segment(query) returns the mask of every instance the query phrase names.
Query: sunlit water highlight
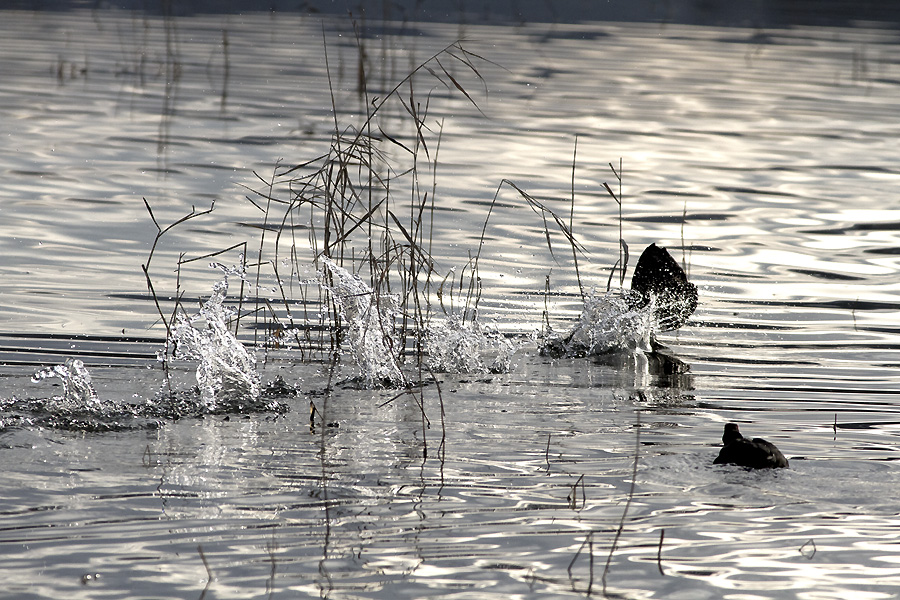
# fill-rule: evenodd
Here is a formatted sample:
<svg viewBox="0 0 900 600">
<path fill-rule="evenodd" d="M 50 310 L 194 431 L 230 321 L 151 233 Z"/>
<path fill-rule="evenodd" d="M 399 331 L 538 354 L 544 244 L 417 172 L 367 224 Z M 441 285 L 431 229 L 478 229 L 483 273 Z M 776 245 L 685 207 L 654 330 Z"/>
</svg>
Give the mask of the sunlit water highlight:
<svg viewBox="0 0 900 600">
<path fill-rule="evenodd" d="M 617 209 L 599 183 L 614 180 L 606 163 L 624 157 L 624 236 L 633 249 L 660 242 L 689 264 L 690 278 L 700 286 L 700 305 L 688 326 L 659 338 L 668 347 L 658 354 L 630 353 L 555 360 L 538 357 L 537 343 L 518 346 L 507 374 L 471 369 L 454 356 L 426 391 L 426 423 L 413 397 L 359 387 L 357 363 L 299 365 L 289 351 L 254 349 L 261 388 L 281 379 L 289 384 L 251 406 L 228 404 L 210 416 L 196 387 L 197 359 L 173 365 L 170 396 L 156 356 L 165 339 L 141 270 L 154 234 L 141 198 L 148 198 L 161 224 L 218 201 L 211 217 L 172 232 L 154 258 L 154 275 L 168 272 L 183 251 L 196 256 L 244 239 L 264 225 L 242 196 L 279 160 L 306 161 L 329 142 L 331 104 L 322 63 L 322 21 L 290 15 L 227 15 L 165 20 L 128 13 L 76 12 L 58 14 L 3 12 L 1 115 L 7 137 L 0 185 L 3 333 L 0 535 L 6 598 L 259 597 L 582 596 L 590 583 L 599 592 L 601 574 L 630 491 L 635 442 L 640 444 L 634 494 L 607 578 L 608 591 L 633 598 L 891 598 L 899 587 L 900 536 L 897 296 L 900 291 L 896 147 L 900 109 L 900 43 L 895 29 L 873 26 L 758 30 L 633 24 L 416 25 L 367 30 L 363 38 L 386 90 L 413 62 L 463 35 L 475 51 L 505 68 L 484 66 L 486 96 L 465 79 L 486 118 L 455 93 L 434 90 L 430 110 L 442 123 L 434 254 L 444 270 L 467 263 L 500 180 L 507 177 L 568 216 L 576 134 L 574 232 L 590 253 L 579 265 L 587 288 L 603 289 L 618 250 Z M 542 223 L 503 191 L 486 232 L 479 319 L 507 335 L 540 331 L 545 308 L 556 331 L 572 331 L 584 307 L 571 260 L 546 250 Z M 792 463 L 783 473 L 756 473 L 710 465 L 727 421 L 776 443 Z M 340 111 L 362 111 L 355 84 L 358 53 L 349 24 L 327 21 L 325 26 Z M 182 272 L 182 283 L 200 307 L 220 275 L 203 267 Z M 81 372 L 68 357 L 83 361 L 91 379 L 65 380 L 54 364 Z M 593 581 L 585 540 L 593 532 Z M 318 412 L 310 429 L 309 400 Z"/>
</svg>

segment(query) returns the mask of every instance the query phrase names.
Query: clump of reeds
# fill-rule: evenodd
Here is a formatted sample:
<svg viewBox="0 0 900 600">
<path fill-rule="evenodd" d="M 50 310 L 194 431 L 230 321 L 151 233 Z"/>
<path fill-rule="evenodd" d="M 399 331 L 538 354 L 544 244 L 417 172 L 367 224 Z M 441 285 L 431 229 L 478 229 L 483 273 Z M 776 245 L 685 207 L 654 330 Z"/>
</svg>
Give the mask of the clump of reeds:
<svg viewBox="0 0 900 600">
<path fill-rule="evenodd" d="M 180 257 L 171 308 L 167 310 L 150 265 L 160 239 L 173 228 L 213 211 L 193 211 L 166 227 L 157 222 L 149 203 L 147 207 L 158 233 L 144 268 L 147 284 L 170 341 L 176 316 L 183 311 L 182 266 L 240 249 L 239 261 L 246 271 L 232 324 L 237 334 L 241 321 L 253 335 L 252 343 L 268 347 L 296 347 L 305 359 L 336 357 L 348 332 L 344 308 L 332 292 L 334 271 L 324 268 L 328 261 L 365 281 L 377 318 L 389 321 L 377 324 L 397 341 L 385 348 L 400 364 L 408 355 L 421 356 L 425 326 L 432 314 L 431 296 L 438 294 L 441 284 L 431 252 L 437 166 L 442 124 L 428 118 L 436 82 L 450 94 L 459 94 L 480 111 L 468 89 L 468 80 L 483 81 L 479 68 L 486 60 L 454 41 L 415 66 L 391 88 L 379 96 L 370 95 L 362 42 L 358 42 L 360 50 L 359 98 L 363 109 L 360 116 L 349 116 L 342 111 L 332 83 L 328 49 L 325 44 L 325 61 L 332 101 L 333 126 L 327 151 L 303 162 L 276 168 L 269 178 L 257 177 L 261 185 L 248 187 L 247 201 L 258 213 L 258 237 L 200 257 Z M 266 284 L 276 291 L 276 300 L 267 299 L 260 290 Z M 253 291 L 245 298 L 244 283 Z M 388 303 L 396 303 L 396 310 L 386 310 Z"/>
<path fill-rule="evenodd" d="M 438 164 L 443 123 L 428 116 L 438 90 L 461 97 L 481 112 L 468 83 L 485 83 L 480 68 L 492 63 L 455 41 L 410 68 L 408 73 L 376 97 L 368 89 L 371 75 L 365 49 L 357 31 L 359 54 L 358 100 L 362 110 L 346 113 L 335 91 L 327 44 L 324 55 L 332 106 L 331 137 L 324 151 L 305 161 L 288 165 L 277 164 L 267 178 L 255 173 L 258 184 L 246 186 L 248 206 L 258 214 L 253 227 L 259 236 L 197 257 L 180 257 L 168 311 L 151 274 L 151 262 L 159 242 L 172 228 L 212 212 L 194 210 L 166 227 L 159 223 L 146 203 L 158 233 L 144 268 L 147 284 L 171 343 L 173 324 L 184 311 L 181 269 L 187 265 L 236 253 L 242 285 L 230 325 L 243 340 L 267 349 L 292 348 L 305 360 L 333 360 L 340 356 L 348 336 L 371 341 L 371 332 L 382 332 L 382 341 L 370 346 L 390 360 L 367 361 L 357 352 L 352 352 L 365 385 L 408 385 L 400 371 L 400 364 L 417 369 L 420 382 L 435 365 L 424 360 L 433 319 L 454 325 L 459 333 L 481 332 L 487 353 L 508 353 L 499 332 L 488 331 L 477 324 L 482 282 L 478 271 L 491 218 L 501 194 L 509 191 L 541 221 L 548 250 L 557 262 L 570 253 L 582 299 L 587 297 L 579 269 L 579 257 L 587 253 L 573 233 L 577 137 L 573 154 L 571 207 L 568 219 L 509 179 L 501 179 L 485 217 L 478 245 L 464 266 L 441 267 L 432 255 Z M 348 321 L 348 299 L 335 294 L 337 270 L 325 267 L 330 264 L 358 278 L 366 301 L 352 304 L 372 307 L 364 327 Z M 623 283 L 629 250 L 622 237 L 621 163 L 618 170 L 609 165 L 619 184 L 618 195 L 605 183 L 605 188 L 619 206 L 619 259 L 614 267 Z M 498 370 L 492 361 L 471 361 L 475 369 Z M 452 369 L 470 368 L 451 356 Z M 373 365 L 390 373 L 371 373 Z M 164 356 L 174 355 L 169 346 Z"/>
</svg>

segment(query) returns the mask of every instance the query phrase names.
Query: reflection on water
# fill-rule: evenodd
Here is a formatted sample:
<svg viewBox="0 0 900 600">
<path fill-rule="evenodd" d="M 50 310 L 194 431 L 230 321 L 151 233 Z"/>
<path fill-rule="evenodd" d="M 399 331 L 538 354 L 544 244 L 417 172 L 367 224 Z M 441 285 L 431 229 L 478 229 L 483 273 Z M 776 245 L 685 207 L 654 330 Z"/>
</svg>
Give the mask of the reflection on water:
<svg viewBox="0 0 900 600">
<path fill-rule="evenodd" d="M 554 364 L 532 357 L 520 373 L 467 382 L 451 376 L 442 379 L 446 426 L 423 430 L 418 404 L 406 396 L 382 406 L 393 394 L 339 389 L 314 399 L 325 419 L 340 426 L 309 429 L 300 399 L 288 415 L 183 419 L 141 436 L 79 436 L 18 430 L 4 435 L 5 471 L 9 492 L 0 507 L 0 535 L 6 556 L 16 556 L 5 575 L 10 593 L 27 597 L 92 597 L 97 593 L 126 598 L 138 588 L 182 598 L 200 594 L 207 582 L 205 559 L 214 577 L 208 591 L 224 597 L 354 594 L 368 597 L 421 596 L 462 588 L 485 598 L 512 592 L 582 596 L 592 573 L 583 540 L 592 535 L 596 586 L 629 493 L 638 408 L 641 412 L 639 472 L 623 535 L 607 576 L 608 592 L 631 594 L 639 589 L 661 597 L 687 593 L 713 597 L 735 589 L 787 598 L 808 589 L 847 593 L 866 589 L 886 593 L 896 585 L 897 510 L 892 493 L 900 483 L 885 436 L 896 437 L 896 425 L 871 425 L 871 431 L 805 425 L 799 418 L 787 433 L 754 414 L 754 431 L 767 431 L 791 459 L 792 469 L 774 473 L 712 466 L 722 425 L 709 395 L 650 386 L 630 394 L 609 387 L 609 373 L 627 370 L 581 360 Z M 324 376 L 307 367 L 303 375 L 312 389 L 321 389 Z M 270 365 L 272 372 L 299 374 L 293 364 Z M 46 564 L 37 583 L 32 568 Z M 98 575 L 82 588 L 84 575 Z"/>
<path fill-rule="evenodd" d="M 624 237 L 632 249 L 665 244 L 700 288 L 700 306 L 686 327 L 662 336 L 658 354 L 558 360 L 517 354 L 509 374 L 439 376 L 425 387 L 423 416 L 415 396 L 357 390 L 348 364 L 331 377 L 324 365 L 296 365 L 289 351 L 268 351 L 261 360 L 262 381 L 301 381 L 302 397 L 278 397 L 293 410 L 177 419 L 158 414 L 158 427 L 98 434 L 9 419 L 9 413 L 60 393 L 29 379 L 36 369 L 74 356 L 88 365 L 97 397 L 117 406 L 148 406 L 163 382 L 154 357 L 165 336 L 141 271 L 155 233 L 141 198 L 147 198 L 161 224 L 217 201 L 214 213 L 166 236 L 153 261 L 160 272 L 174 267 L 182 251 L 194 256 L 257 237 L 263 218 L 243 196 L 275 167 L 316 157 L 330 142 L 332 102 L 322 58 L 327 43 L 336 106 L 344 116 L 364 111 L 356 86 L 360 55 L 350 23 L 299 15 L 239 14 L 171 18 L 114 11 L 64 13 L 6 12 L 0 28 L 0 119 L 5 129 L 0 184 L 0 303 L 7 322 L 1 341 L 4 424 L 0 437 L 4 495 L 0 503 L 0 538 L 6 594 L 15 598 L 173 596 L 266 597 L 581 596 L 591 582 L 596 590 L 631 487 L 636 431 L 641 432 L 634 495 L 606 578 L 609 591 L 628 597 L 889 597 L 897 590 L 898 522 L 897 296 L 900 249 L 896 154 L 900 41 L 893 29 L 874 26 L 758 30 L 626 23 L 465 25 L 466 48 L 498 64 L 483 67 L 478 110 L 452 90 L 432 89 L 429 114 L 441 132 L 433 248 L 442 272 L 464 265 L 478 244 L 487 209 L 503 177 L 567 216 L 574 188 L 573 232 L 589 253 L 578 265 L 585 284 L 601 291 L 618 256 L 618 208 L 602 188 L 613 160 L 624 158 Z M 544 309 L 558 331 L 570 328 L 582 308 L 578 282 L 569 257 L 547 252 L 543 224 L 507 189 L 503 189 L 485 233 L 480 314 L 502 330 L 528 334 L 541 328 Z M 459 26 L 424 24 L 363 31 L 371 94 L 387 91 L 406 69 L 458 37 Z M 784 473 L 757 473 L 710 465 L 728 420 L 777 443 L 792 463 Z M 208 292 L 219 273 L 191 263 L 181 275 L 182 291 L 196 299 Z M 326 426 L 309 428 L 310 398 Z M 400 113 L 384 121 L 387 128 L 409 125 Z M 385 141 L 384 152 L 404 153 Z"/>
</svg>

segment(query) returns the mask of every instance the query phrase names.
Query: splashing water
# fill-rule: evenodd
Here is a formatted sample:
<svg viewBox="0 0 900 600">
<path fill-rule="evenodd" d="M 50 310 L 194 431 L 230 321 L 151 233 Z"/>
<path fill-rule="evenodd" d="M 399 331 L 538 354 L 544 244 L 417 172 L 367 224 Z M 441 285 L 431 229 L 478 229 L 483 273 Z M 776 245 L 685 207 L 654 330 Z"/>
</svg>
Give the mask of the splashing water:
<svg viewBox="0 0 900 600">
<path fill-rule="evenodd" d="M 196 374 L 203 405 L 208 412 L 216 411 L 222 399 L 232 400 L 244 398 L 253 402 L 260 396 L 260 377 L 256 368 L 254 355 L 250 353 L 228 328 L 228 323 L 234 313 L 224 305 L 228 287 L 227 277 L 214 285 L 212 294 L 199 310 L 199 314 L 193 316 L 183 315 L 179 316 L 172 331 L 172 341 L 175 347 L 175 358 L 199 361 Z"/>
<path fill-rule="evenodd" d="M 593 289 L 585 299 L 582 312 L 577 323 L 569 334 L 562 336 L 551 334 L 544 343 L 543 352 L 552 356 L 583 356 L 613 352 L 652 352 L 651 339 L 656 328 L 655 309 L 655 302 L 645 303 L 641 294 L 631 290 L 612 290 L 599 294 Z"/>
<path fill-rule="evenodd" d="M 113 400 L 102 400 L 94 389 L 89 371 L 80 359 L 68 358 L 64 364 L 44 368 L 33 374 L 32 381 L 36 383 L 58 377 L 63 385 L 63 394 L 46 398 L 20 399 L 15 397 L 0 400 L 0 428 L 19 426 L 29 427 L 33 426 L 92 431 L 106 431 L 126 427 L 135 415 L 133 407 Z"/>
<path fill-rule="evenodd" d="M 363 386 L 368 388 L 383 385 L 393 386 L 402 384 L 404 379 L 395 356 L 394 317 L 398 310 L 398 299 L 393 295 L 378 294 L 358 277 L 325 257 L 323 261 L 331 278 L 330 284 L 326 280 L 326 272 L 323 272 L 320 283 L 331 295 L 348 327 L 347 337 L 351 353 L 359 369 Z"/>
<path fill-rule="evenodd" d="M 90 373 L 80 360 L 69 358 L 64 364 L 45 368 L 35 373 L 31 381 L 38 382 L 57 377 L 62 381 L 63 394 L 46 398 L 0 398 L 0 431 L 15 427 L 44 427 L 83 431 L 116 431 L 159 427 L 162 421 L 206 414 L 212 410 L 195 391 L 161 392 L 154 398 L 140 398 L 135 394 L 136 401 L 101 399 L 92 386 Z M 259 398 L 253 399 L 246 395 L 230 398 L 220 397 L 214 408 L 219 412 L 270 412 L 280 414 L 287 412 L 290 407 L 278 399 L 297 395 L 298 390 L 279 377 L 260 392 Z"/>
<path fill-rule="evenodd" d="M 70 358 L 63 364 L 42 369 L 33 375 L 32 381 L 37 382 L 58 377 L 62 382 L 63 394 L 49 398 L 0 398 L 0 430 L 18 426 L 36 426 L 89 431 L 106 431 L 159 426 L 160 419 L 173 419 L 216 412 L 264 412 L 285 413 L 289 407 L 277 399 L 297 394 L 297 389 L 278 379 L 262 390 L 254 358 L 228 329 L 227 324 L 233 312 L 224 306 L 228 286 L 227 277 L 215 285 L 211 296 L 195 316 L 182 315 L 176 322 L 172 335 L 176 358 L 199 361 L 196 374 L 200 395 L 192 390 L 187 392 L 160 392 L 156 398 L 133 402 L 101 399 L 94 389 L 90 373 L 81 360 Z"/>
<path fill-rule="evenodd" d="M 456 314 L 451 314 L 446 321 L 431 324 L 425 332 L 425 350 L 429 366 L 433 371 L 452 373 L 507 373 L 512 367 L 513 354 L 525 344 L 522 337 L 518 341 L 508 338 L 494 326 L 481 324 L 478 320 L 467 320 Z"/>
<path fill-rule="evenodd" d="M 39 382 L 46 379 L 57 377 L 61 380 L 63 387 L 63 395 L 54 399 L 59 404 L 60 408 L 98 410 L 102 408 L 100 400 L 92 384 L 91 375 L 80 359 L 68 358 L 63 365 L 57 365 L 45 368 L 35 373 L 32 377 L 32 382 Z"/>
</svg>

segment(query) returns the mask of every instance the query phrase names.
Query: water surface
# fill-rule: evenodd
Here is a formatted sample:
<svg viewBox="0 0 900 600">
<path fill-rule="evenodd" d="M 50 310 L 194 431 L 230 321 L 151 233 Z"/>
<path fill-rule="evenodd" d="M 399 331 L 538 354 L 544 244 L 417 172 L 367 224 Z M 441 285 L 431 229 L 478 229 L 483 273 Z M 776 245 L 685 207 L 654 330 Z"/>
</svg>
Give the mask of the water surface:
<svg viewBox="0 0 900 600">
<path fill-rule="evenodd" d="M 126 420 L 99 432 L 53 426 L 43 402 L 61 390 L 29 378 L 37 368 L 77 356 L 89 367 L 101 400 L 141 404 L 154 399 L 164 380 L 155 356 L 165 338 L 142 271 L 156 232 L 143 198 L 163 225 L 216 200 L 215 212 L 171 232 L 154 253 L 152 269 L 161 297 L 175 293 L 173 268 L 181 252 L 196 257 L 243 241 L 258 244 L 262 215 L 244 197 L 281 164 L 306 161 L 326 149 L 334 126 L 329 78 L 340 117 L 350 120 L 366 111 L 357 87 L 359 47 L 350 22 L 281 13 L 163 18 L 129 11 L 5 12 L 0 43 L 2 154 L 0 304 L 4 315 L 2 387 L 0 542 L 6 598 L 271 597 L 438 597 L 580 596 L 598 590 L 616 530 L 623 527 L 606 575 L 607 591 L 631 598 L 889 598 L 898 590 L 898 378 L 897 309 L 900 209 L 896 204 L 900 44 L 896 30 L 872 24 L 762 30 L 626 23 L 490 25 L 370 24 L 362 31 L 372 96 L 385 93 L 415 65 L 457 39 L 481 58 L 478 74 L 447 62 L 475 102 L 423 74 L 416 89 L 441 140 L 437 168 L 422 178 L 436 182 L 434 255 L 443 271 L 461 266 L 477 248 L 488 206 L 506 178 L 568 217 L 574 179 L 573 230 L 589 253 L 578 264 L 585 285 L 603 288 L 617 255 L 618 208 L 600 184 L 618 186 L 608 164 L 623 165 L 623 234 L 634 254 L 653 241 L 684 258 L 701 292 L 700 306 L 687 327 L 663 337 L 666 358 L 548 360 L 527 348 L 507 375 L 441 375 L 426 388 L 426 424 L 415 401 L 394 391 L 362 391 L 350 381 L 353 365 L 301 364 L 290 350 L 258 354 L 264 382 L 282 376 L 302 392 L 284 399 L 291 411 Z M 504 186 L 485 235 L 481 316 L 514 333 L 539 330 L 546 305 L 557 328 L 571 323 L 581 307 L 574 267 L 567 251 L 547 251 L 543 222 Z M 724 424 L 730 420 L 777 443 L 792 469 L 770 474 L 711 466 Z M 207 296 L 221 273 L 198 261 L 183 270 L 180 285 L 191 300 Z M 408 137 L 409 120 L 399 111 L 382 122 Z M 189 387 L 193 365 L 178 364 L 177 383 Z M 309 429 L 310 398 L 326 420 Z M 402 162 L 404 151 L 384 141 L 384 150 Z"/>
</svg>

